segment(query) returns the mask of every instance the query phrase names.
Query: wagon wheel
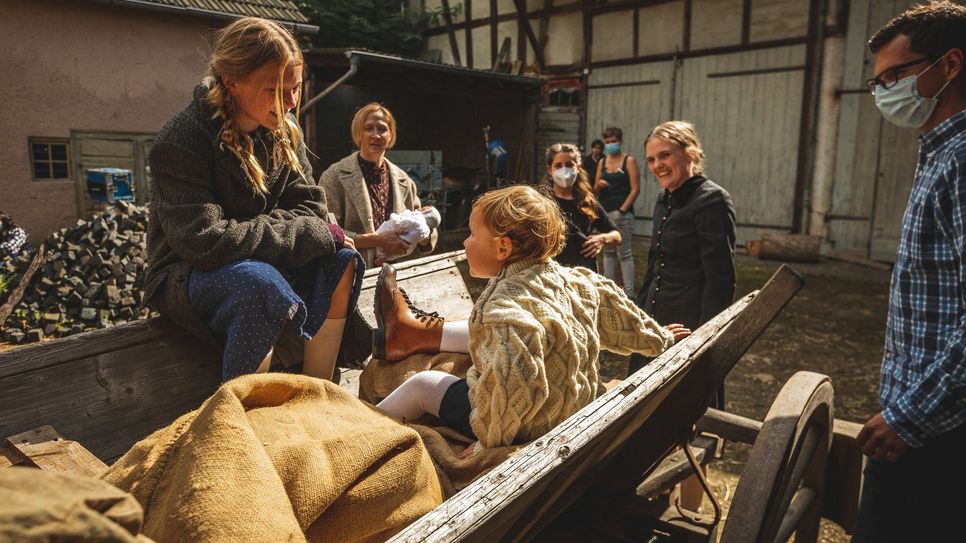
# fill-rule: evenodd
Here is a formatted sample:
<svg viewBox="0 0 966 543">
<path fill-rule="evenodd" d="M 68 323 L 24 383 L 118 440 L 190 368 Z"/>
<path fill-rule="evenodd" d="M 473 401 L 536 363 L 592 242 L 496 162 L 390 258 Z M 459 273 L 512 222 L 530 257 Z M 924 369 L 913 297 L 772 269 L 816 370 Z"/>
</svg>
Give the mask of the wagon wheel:
<svg viewBox="0 0 966 543">
<path fill-rule="evenodd" d="M 784 542 L 795 532 L 797 543 L 817 541 L 827 457 L 831 443 L 833 412 L 833 390 L 829 376 L 803 371 L 797 373 L 786 383 L 773 403 L 752 449 L 737 486 L 720 542 L 725 543 L 754 541 L 759 543 Z"/>
</svg>

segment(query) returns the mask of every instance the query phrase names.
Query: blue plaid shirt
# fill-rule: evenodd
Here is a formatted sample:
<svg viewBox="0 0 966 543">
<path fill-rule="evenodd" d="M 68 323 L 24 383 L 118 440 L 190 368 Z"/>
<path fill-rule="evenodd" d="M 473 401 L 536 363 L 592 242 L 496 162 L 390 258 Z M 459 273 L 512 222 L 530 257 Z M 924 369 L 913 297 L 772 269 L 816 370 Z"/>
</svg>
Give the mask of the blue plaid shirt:
<svg viewBox="0 0 966 543">
<path fill-rule="evenodd" d="M 927 440 L 954 429 L 966 420 L 966 266 L 966 110 L 954 115 L 921 137 L 916 177 L 903 220 L 897 257 L 893 273 L 880 391 L 884 419 L 901 438 L 913 447 L 921 446 Z"/>
</svg>

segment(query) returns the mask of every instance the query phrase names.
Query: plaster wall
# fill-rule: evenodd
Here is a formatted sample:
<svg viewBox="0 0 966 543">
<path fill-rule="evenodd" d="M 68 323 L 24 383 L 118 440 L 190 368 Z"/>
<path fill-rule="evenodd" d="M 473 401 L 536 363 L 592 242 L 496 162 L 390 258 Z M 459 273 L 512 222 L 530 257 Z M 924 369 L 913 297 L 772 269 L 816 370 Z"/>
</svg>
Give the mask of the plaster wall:
<svg viewBox="0 0 966 543">
<path fill-rule="evenodd" d="M 69 138 L 72 131 L 95 132 L 157 133 L 165 121 L 188 104 L 193 87 L 202 78 L 208 47 L 204 39 L 209 28 L 205 19 L 67 0 L 6 0 L 0 20 L 0 69 L 5 83 L 0 86 L 0 106 L 3 128 L 0 132 L 0 208 L 8 212 L 28 233 L 33 241 L 39 241 L 55 230 L 72 225 L 77 218 L 73 180 L 32 181 L 28 137 Z"/>
</svg>

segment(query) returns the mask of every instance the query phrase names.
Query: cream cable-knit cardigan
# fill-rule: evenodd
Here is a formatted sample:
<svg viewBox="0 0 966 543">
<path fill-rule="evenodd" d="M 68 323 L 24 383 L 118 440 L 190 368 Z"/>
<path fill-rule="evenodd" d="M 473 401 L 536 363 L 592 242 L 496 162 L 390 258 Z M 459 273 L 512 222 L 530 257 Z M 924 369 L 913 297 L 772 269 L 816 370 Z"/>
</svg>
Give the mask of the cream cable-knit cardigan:
<svg viewBox="0 0 966 543">
<path fill-rule="evenodd" d="M 467 374 L 471 408 L 470 423 L 482 447 L 496 447 L 536 439 L 604 392 L 600 381 L 598 356 L 601 348 L 620 354 L 639 353 L 654 357 L 673 345 L 673 336 L 630 301 L 615 283 L 585 268 L 562 266 L 553 261 L 542 263 L 532 259 L 511 264 L 490 281 L 474 306 L 469 323 L 469 350 L 473 365 Z"/>
</svg>

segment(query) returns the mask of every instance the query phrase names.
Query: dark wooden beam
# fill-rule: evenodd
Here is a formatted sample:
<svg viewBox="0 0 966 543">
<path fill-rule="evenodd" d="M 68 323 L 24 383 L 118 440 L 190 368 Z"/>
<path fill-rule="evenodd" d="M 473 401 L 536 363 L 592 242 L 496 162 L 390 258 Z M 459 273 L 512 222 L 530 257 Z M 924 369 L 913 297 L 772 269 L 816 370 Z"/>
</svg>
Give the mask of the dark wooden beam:
<svg viewBox="0 0 966 543">
<path fill-rule="evenodd" d="M 582 64 L 585 69 L 591 65 L 592 43 L 593 36 L 592 15 L 588 8 L 589 8 L 593 0 L 584 0 L 581 4 L 583 9 L 582 13 L 583 33 L 583 59 Z"/>
<path fill-rule="evenodd" d="M 459 49 L 455 34 L 454 26 L 450 9 L 449 0 L 442 0 L 443 14 L 446 30 L 448 34 L 453 58 L 456 65 L 462 65 L 460 57 Z"/>
<path fill-rule="evenodd" d="M 763 42 L 751 43 L 746 46 L 740 45 L 725 46 L 701 49 L 678 53 L 670 53 L 650 55 L 634 58 L 617 59 L 590 63 L 590 67 L 595 68 L 629 65 L 660 61 L 691 58 L 705 55 L 724 54 L 751 51 L 769 48 L 805 44 L 807 40 L 806 36 L 801 36 Z"/>
<path fill-rule="evenodd" d="M 514 0 L 514 4 L 516 8 L 518 17 L 518 24 L 522 30 L 535 53 L 537 64 L 541 71 L 545 66 L 543 51 L 531 25 L 526 6 L 526 0 Z M 524 43 L 520 43 L 520 49 L 522 52 L 520 60 L 526 62 L 526 48 Z"/>
<path fill-rule="evenodd" d="M 474 63 L 473 60 L 473 45 L 472 28 L 465 28 L 466 48 L 466 66 L 472 68 Z M 464 19 L 468 21 L 472 16 L 472 0 L 464 0 L 464 6 L 465 12 Z"/>
<path fill-rule="evenodd" d="M 553 6 L 553 0 L 544 0 L 544 4 L 541 16 L 540 17 L 540 29 L 538 38 L 540 55 L 545 55 L 546 45 L 548 39 L 549 21 L 550 13 Z"/>
<path fill-rule="evenodd" d="M 639 12 L 640 8 L 634 8 L 633 17 L 633 56 L 635 57 L 639 56 L 640 29 L 639 16 Z"/>
<path fill-rule="evenodd" d="M 692 21 L 693 5 L 692 0 L 684 0 L 683 32 L 682 47 L 684 52 L 690 51 L 690 37 L 692 25 Z"/>
<path fill-rule="evenodd" d="M 489 16 L 490 36 L 491 66 L 495 67 L 496 65 L 498 54 L 498 47 L 497 43 L 498 39 L 498 16 L 497 12 L 498 8 L 497 4 L 497 0 L 489 0 L 490 12 Z"/>
<path fill-rule="evenodd" d="M 741 44 L 746 45 L 750 42 L 751 10 L 752 10 L 752 0 L 743 0 L 742 9 L 741 32 Z"/>
<path fill-rule="evenodd" d="M 587 3 L 577 2 L 551 8 L 550 15 L 563 14 L 578 12 L 589 12 L 593 14 L 599 14 L 657 5 L 681 0 L 619 0 L 604 4 L 594 4 L 593 1 Z M 453 25 L 454 30 L 461 30 L 467 28 L 474 28 L 491 24 L 491 19 L 494 15 L 497 22 L 513 21 L 519 16 L 515 13 L 507 13 L 499 16 L 496 9 L 491 9 L 491 16 L 460 22 Z M 445 26 L 440 26 L 426 31 L 427 36 L 441 35 L 447 32 Z M 526 13 L 530 17 L 543 17 L 543 8 Z"/>
<path fill-rule="evenodd" d="M 803 81 L 798 156 L 794 191 L 792 217 L 792 233 L 799 233 L 805 231 L 808 214 L 806 208 L 806 188 L 813 171 L 812 165 L 813 151 L 815 143 L 815 127 L 817 123 L 819 90 L 821 76 L 822 50 L 824 39 L 824 14 L 826 10 L 826 0 L 810 0 L 806 49 L 805 71 Z"/>
</svg>

